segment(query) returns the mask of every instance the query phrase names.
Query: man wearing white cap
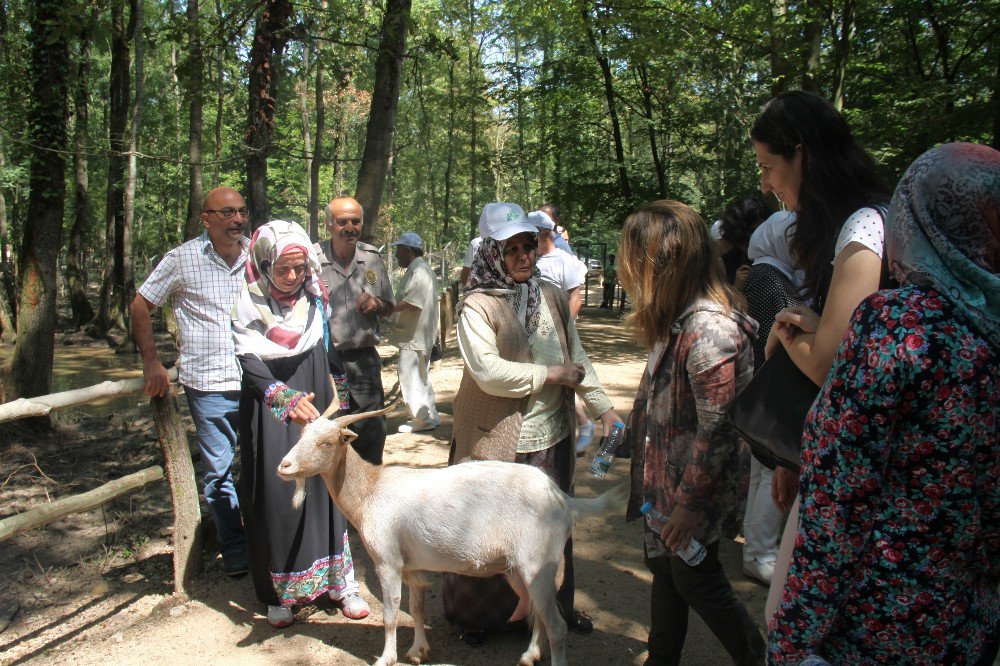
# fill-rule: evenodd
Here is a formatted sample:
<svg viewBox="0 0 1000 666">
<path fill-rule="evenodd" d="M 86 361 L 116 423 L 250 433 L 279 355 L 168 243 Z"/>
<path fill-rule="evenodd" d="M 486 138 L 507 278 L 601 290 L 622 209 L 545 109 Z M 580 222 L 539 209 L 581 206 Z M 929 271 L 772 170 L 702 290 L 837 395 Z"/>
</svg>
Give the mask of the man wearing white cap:
<svg viewBox="0 0 1000 666">
<path fill-rule="evenodd" d="M 435 404 L 435 395 L 429 376 L 430 354 L 438 334 L 439 313 L 437 281 L 434 272 L 423 258 L 423 241 L 415 232 L 406 232 L 394 243 L 396 260 L 406 271 L 396 291 L 391 340 L 400 350 L 398 375 L 403 398 L 413 418 L 399 427 L 399 432 L 405 433 L 432 430 L 441 423 Z"/>
</svg>

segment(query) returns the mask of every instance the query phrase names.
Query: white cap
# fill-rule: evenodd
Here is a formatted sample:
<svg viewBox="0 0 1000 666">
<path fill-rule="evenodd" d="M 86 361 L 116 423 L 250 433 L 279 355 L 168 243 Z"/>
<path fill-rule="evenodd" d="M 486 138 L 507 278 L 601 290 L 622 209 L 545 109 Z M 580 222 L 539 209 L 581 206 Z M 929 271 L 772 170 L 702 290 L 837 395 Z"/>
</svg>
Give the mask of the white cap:
<svg viewBox="0 0 1000 666">
<path fill-rule="evenodd" d="M 496 240 L 505 240 L 517 234 L 526 233 L 537 234 L 537 227 L 528 223 L 522 208 L 515 203 L 495 202 L 485 205 L 479 221 L 480 230 L 485 232 L 482 237 L 490 237 Z"/>
<path fill-rule="evenodd" d="M 397 246 L 402 245 L 423 250 L 423 244 L 422 240 L 418 234 L 414 232 L 405 232 L 400 237 L 398 241 L 391 243 L 392 246 Z"/>
<path fill-rule="evenodd" d="M 553 230 L 557 227 L 549 215 L 543 211 L 539 210 L 531 212 L 527 216 L 527 220 L 529 224 L 532 224 L 540 230 Z"/>
</svg>

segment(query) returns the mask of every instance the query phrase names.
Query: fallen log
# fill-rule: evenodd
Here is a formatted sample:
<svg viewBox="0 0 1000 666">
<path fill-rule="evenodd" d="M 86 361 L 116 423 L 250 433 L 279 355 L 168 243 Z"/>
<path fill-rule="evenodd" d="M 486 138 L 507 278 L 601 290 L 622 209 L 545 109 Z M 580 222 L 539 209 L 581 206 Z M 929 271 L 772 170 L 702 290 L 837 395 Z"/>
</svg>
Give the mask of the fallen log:
<svg viewBox="0 0 1000 666">
<path fill-rule="evenodd" d="M 92 509 L 120 496 L 137 489 L 147 484 L 164 478 L 164 469 L 160 466 L 154 466 L 110 482 L 84 493 L 60 499 L 40 507 L 0 520 L 0 542 L 23 533 L 40 527 L 70 515 Z"/>
</svg>

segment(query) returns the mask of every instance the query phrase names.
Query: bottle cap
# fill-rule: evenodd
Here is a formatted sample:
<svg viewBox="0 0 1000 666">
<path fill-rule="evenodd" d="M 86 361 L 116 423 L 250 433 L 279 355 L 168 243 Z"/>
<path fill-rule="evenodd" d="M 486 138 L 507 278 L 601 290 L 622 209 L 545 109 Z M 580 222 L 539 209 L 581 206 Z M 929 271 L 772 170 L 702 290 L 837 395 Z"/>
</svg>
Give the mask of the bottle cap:
<svg viewBox="0 0 1000 666">
<path fill-rule="evenodd" d="M 652 501 L 647 501 L 642 504 L 640 508 L 640 513 L 645 516 L 652 508 Z"/>
<path fill-rule="evenodd" d="M 618 420 L 620 421 L 616 421 L 614 425 L 615 426 L 623 428 L 625 427 L 625 425 L 622 421 Z"/>
</svg>

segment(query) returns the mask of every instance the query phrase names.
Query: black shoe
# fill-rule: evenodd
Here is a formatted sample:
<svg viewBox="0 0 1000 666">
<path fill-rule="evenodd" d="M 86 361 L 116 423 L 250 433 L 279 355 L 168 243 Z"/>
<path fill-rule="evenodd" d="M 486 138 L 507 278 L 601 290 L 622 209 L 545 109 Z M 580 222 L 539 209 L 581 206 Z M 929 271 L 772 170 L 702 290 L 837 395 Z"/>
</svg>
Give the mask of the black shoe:
<svg viewBox="0 0 1000 666">
<path fill-rule="evenodd" d="M 585 612 L 575 609 L 571 613 L 571 617 L 567 619 L 567 627 L 571 630 L 583 634 L 587 634 L 592 633 L 594 629 L 592 619 Z"/>
<path fill-rule="evenodd" d="M 480 647 L 484 645 L 486 641 L 486 632 L 482 630 L 464 630 L 461 635 L 461 639 L 468 645 L 472 647 Z"/>
<path fill-rule="evenodd" d="M 245 576 L 249 571 L 249 566 L 245 553 L 238 553 L 223 557 L 223 571 L 228 577 L 235 578 L 239 578 Z"/>
</svg>

